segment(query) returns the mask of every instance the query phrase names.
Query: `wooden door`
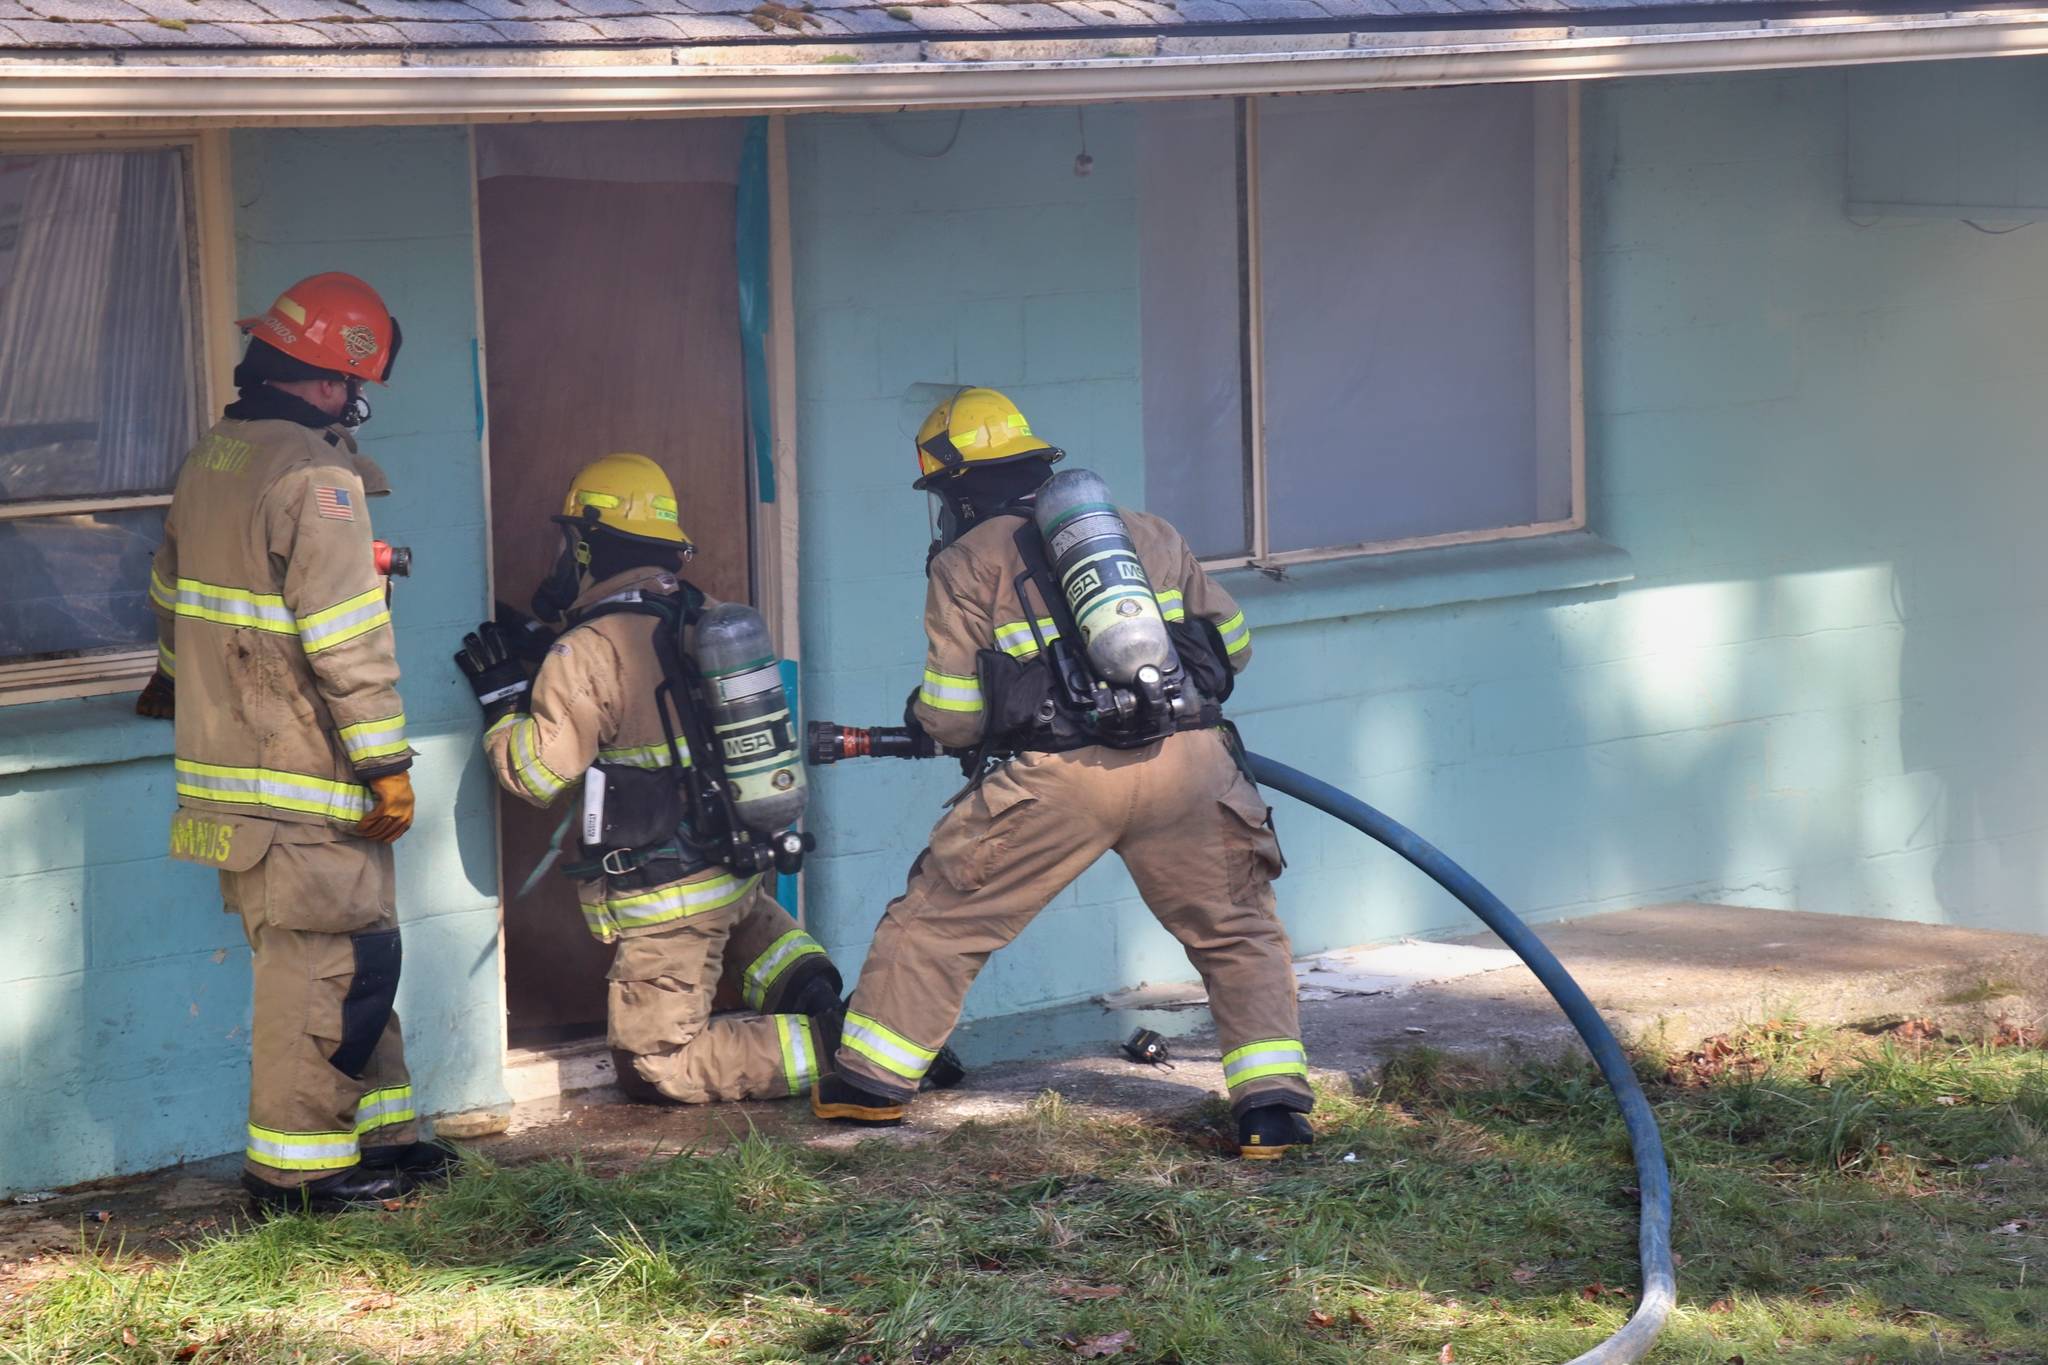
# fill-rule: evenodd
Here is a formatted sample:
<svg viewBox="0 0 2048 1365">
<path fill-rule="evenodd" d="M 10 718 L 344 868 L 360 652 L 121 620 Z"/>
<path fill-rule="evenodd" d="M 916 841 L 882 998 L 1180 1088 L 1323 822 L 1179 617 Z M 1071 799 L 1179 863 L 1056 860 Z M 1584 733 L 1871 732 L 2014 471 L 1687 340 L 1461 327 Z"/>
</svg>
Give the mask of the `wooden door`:
<svg viewBox="0 0 2048 1365">
<path fill-rule="evenodd" d="M 574 471 L 603 454 L 634 450 L 658 461 L 677 485 L 683 526 L 699 549 L 685 573 L 715 599 L 749 601 L 749 512 L 735 235 L 737 129 L 728 122 L 682 121 L 647 125 L 578 125 L 479 131 L 479 240 L 487 366 L 494 574 L 498 599 L 524 609 L 560 549 L 553 522 Z M 588 936 L 569 880 L 551 873 L 526 896 L 516 894 L 546 851 L 579 788 L 543 812 L 507 796 L 500 804 L 508 1011 L 514 1045 L 541 1043 L 602 1028 L 610 950 Z"/>
</svg>

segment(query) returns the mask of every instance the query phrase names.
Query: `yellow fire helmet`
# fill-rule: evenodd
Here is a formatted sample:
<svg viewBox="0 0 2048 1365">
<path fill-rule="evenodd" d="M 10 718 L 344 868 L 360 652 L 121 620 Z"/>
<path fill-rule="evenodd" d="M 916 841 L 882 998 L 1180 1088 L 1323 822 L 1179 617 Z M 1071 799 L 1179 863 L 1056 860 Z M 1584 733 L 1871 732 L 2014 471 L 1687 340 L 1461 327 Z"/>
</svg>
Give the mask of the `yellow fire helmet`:
<svg viewBox="0 0 2048 1365">
<path fill-rule="evenodd" d="M 912 487 L 927 490 L 938 477 L 956 475 L 974 466 L 991 466 L 1034 455 L 1056 463 L 1065 453 L 1034 435 L 1026 418 L 1008 397 L 994 389 L 966 386 L 932 409 L 917 433 L 916 448 L 921 474 Z"/>
<path fill-rule="evenodd" d="M 638 453 L 613 453 L 590 463 L 575 476 L 557 521 L 582 526 L 594 525 L 628 539 L 693 548 L 693 543 L 678 524 L 678 503 L 670 479 L 655 461 Z"/>
</svg>

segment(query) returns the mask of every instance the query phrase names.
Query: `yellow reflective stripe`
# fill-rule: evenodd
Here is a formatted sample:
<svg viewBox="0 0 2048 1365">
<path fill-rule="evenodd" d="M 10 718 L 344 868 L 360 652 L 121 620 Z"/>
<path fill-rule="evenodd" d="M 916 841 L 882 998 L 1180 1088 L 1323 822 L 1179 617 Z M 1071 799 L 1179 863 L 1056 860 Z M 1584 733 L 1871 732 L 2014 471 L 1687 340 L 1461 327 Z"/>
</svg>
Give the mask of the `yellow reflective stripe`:
<svg viewBox="0 0 2048 1365">
<path fill-rule="evenodd" d="M 158 667 L 168 677 L 175 677 L 175 668 L 174 653 L 164 642 L 158 641 Z"/>
<path fill-rule="evenodd" d="M 505 718 L 513 724 L 510 743 L 513 774 L 535 799 L 544 802 L 552 801 L 568 784 L 566 780 L 553 772 L 540 758 L 535 742 L 537 723 L 531 715 L 521 714 Z"/>
<path fill-rule="evenodd" d="M 178 616 L 231 626 L 256 629 L 281 634 L 298 634 L 297 623 L 281 597 L 275 594 L 262 594 L 181 577 L 176 582 L 174 601 L 168 604 Z"/>
<path fill-rule="evenodd" d="M 1306 1049 L 1298 1039 L 1270 1039 L 1252 1043 L 1234 1050 L 1223 1057 L 1223 1070 L 1227 1085 L 1232 1089 L 1253 1080 L 1276 1075 L 1291 1075 L 1307 1079 Z"/>
<path fill-rule="evenodd" d="M 1165 620 L 1176 621 L 1185 619 L 1184 595 L 1178 589 L 1155 593 L 1155 597 Z"/>
<path fill-rule="evenodd" d="M 1224 641 L 1227 653 L 1232 654 L 1239 652 L 1250 644 L 1251 634 L 1245 621 L 1244 614 L 1240 611 L 1218 624 L 1218 630 Z"/>
<path fill-rule="evenodd" d="M 383 588 L 379 586 L 332 606 L 298 619 L 298 627 L 306 653 L 313 654 L 345 643 L 391 622 Z"/>
<path fill-rule="evenodd" d="M 291 1170 L 323 1170 L 344 1169 L 358 1164 L 359 1150 L 355 1132 L 324 1132 L 300 1133 L 275 1130 L 248 1123 L 246 1155 L 253 1162 L 276 1169 Z"/>
<path fill-rule="evenodd" d="M 722 908 L 739 900 L 752 890 L 760 878 L 741 879 L 723 873 L 702 881 L 681 883 L 632 896 L 606 899 L 603 909 L 620 928 L 642 927 L 668 922 Z"/>
<path fill-rule="evenodd" d="M 409 747 L 404 734 L 404 716 L 402 712 L 395 716 L 342 727 L 338 734 L 351 760 L 358 763 L 366 759 L 404 752 Z"/>
<path fill-rule="evenodd" d="M 373 1090 L 365 1094 L 359 1102 L 356 1113 L 355 1134 L 357 1138 L 379 1128 L 412 1121 L 416 1118 L 411 1087 L 407 1084 Z"/>
<path fill-rule="evenodd" d="M 842 1034 L 842 1044 L 893 1074 L 914 1083 L 920 1081 L 936 1057 L 936 1050 L 923 1048 L 869 1017 L 849 1011 L 845 1016 Z"/>
<path fill-rule="evenodd" d="M 665 743 L 623 748 L 599 749 L 597 756 L 599 762 L 652 769 L 672 766 L 673 758 L 669 746 Z M 683 754 L 683 767 L 691 766 L 686 748 Z"/>
<path fill-rule="evenodd" d="M 267 807 L 354 821 L 367 815 L 373 803 L 367 788 L 307 775 L 263 768 L 211 765 L 178 758 L 174 763 L 177 794 L 220 803 Z"/>
<path fill-rule="evenodd" d="M 920 693 L 921 700 L 926 704 L 940 710 L 968 713 L 982 711 L 983 701 L 980 686 L 977 678 L 943 674 L 927 669 L 924 673 L 924 681 Z"/>
<path fill-rule="evenodd" d="M 742 1001 L 755 1010 L 763 1009 L 767 992 L 788 966 L 804 956 L 825 954 L 822 946 L 802 929 L 793 929 L 779 937 L 743 971 Z"/>
<path fill-rule="evenodd" d="M 167 611 L 175 609 L 176 593 L 174 586 L 163 579 L 152 566 L 150 577 L 149 595 L 153 604 Z"/>
<path fill-rule="evenodd" d="M 588 929 L 600 942 L 610 943 L 617 938 L 617 926 L 605 904 L 583 902 L 581 908 Z"/>
<path fill-rule="evenodd" d="M 797 1095 L 807 1090 L 820 1074 L 811 1020 L 801 1015 L 774 1015 L 777 1022 L 784 1072 L 790 1095 Z"/>
<path fill-rule="evenodd" d="M 997 647 L 1014 657 L 1027 658 L 1037 653 L 1038 646 L 1030 622 L 1012 622 L 996 626 L 995 635 Z M 1039 634 L 1048 644 L 1061 634 L 1052 618 L 1040 618 L 1037 622 Z"/>
</svg>

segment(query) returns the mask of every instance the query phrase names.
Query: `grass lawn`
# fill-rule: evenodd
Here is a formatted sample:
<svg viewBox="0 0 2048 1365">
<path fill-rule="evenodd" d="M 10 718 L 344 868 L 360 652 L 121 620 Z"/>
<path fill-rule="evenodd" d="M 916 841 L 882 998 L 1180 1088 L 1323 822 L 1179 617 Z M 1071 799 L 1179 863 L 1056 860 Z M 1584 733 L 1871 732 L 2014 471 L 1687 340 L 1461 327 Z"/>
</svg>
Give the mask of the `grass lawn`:
<svg viewBox="0 0 2048 1365">
<path fill-rule="evenodd" d="M 1163 1125 L 1085 1117 L 1046 1097 L 1029 1116 L 906 1148 L 877 1141 L 836 1153 L 761 1139 L 603 1179 L 567 1162 L 474 1170 L 450 1188 L 393 1212 L 251 1224 L 166 1258 L 84 1258 L 0 1309 L 0 1360 L 268 1362 L 987 1362 L 1116 1359 L 1128 1362 L 1561 1362 L 1619 1325 L 1633 1303 L 1635 1204 L 1622 1129 L 1596 1073 L 1572 1064 L 1480 1074 L 1422 1052 L 1395 1061 L 1373 1094 L 1322 1096 L 1320 1142 L 1306 1158 L 1260 1167 L 1220 1158 L 1221 1106 Z M 1909 1025 L 1882 1040 L 1773 1025 L 1643 1069 L 1675 1167 L 1681 1303 L 1654 1362 L 2048 1361 L 2048 1053 L 2021 1036 L 2002 1046 L 1955 1044 Z"/>
</svg>

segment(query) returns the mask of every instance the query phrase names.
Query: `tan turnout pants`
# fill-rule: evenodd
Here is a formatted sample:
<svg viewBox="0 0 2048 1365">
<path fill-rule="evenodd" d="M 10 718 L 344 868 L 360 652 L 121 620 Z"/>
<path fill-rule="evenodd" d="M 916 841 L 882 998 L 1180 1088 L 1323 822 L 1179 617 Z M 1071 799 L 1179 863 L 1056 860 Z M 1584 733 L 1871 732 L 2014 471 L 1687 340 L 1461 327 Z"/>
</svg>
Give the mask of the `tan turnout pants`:
<svg viewBox="0 0 2048 1365">
<path fill-rule="evenodd" d="M 244 1168 L 274 1186 L 295 1187 L 358 1164 L 360 1145 L 406 1144 L 416 1139 L 415 1112 L 399 1020 L 389 1006 L 399 973 L 399 945 L 392 848 L 313 826 L 279 824 L 266 852 L 250 869 L 220 872 L 225 910 L 240 915 L 252 955 L 254 993 L 251 1083 Z"/>
<path fill-rule="evenodd" d="M 732 904 L 620 936 L 609 975 L 608 1038 L 621 1068 L 631 1065 L 638 1078 L 670 1100 L 689 1103 L 785 1097 L 807 1092 L 821 1068 L 810 1021 L 805 1015 L 776 1013 L 826 960 L 822 949 L 775 900 L 762 883 Z M 711 1016 L 720 983 L 731 985 L 754 1013 Z"/>
<path fill-rule="evenodd" d="M 1207 988 L 1234 1110 L 1280 1103 L 1307 1112 L 1310 1100 L 1290 946 L 1275 912 L 1271 882 L 1284 865 L 1266 804 L 1233 760 L 1219 731 L 1183 732 L 1142 750 L 1091 748 L 1062 754 L 1026 753 L 993 772 L 941 820 L 911 870 L 907 888 L 879 925 L 848 1011 L 837 1068 L 864 1089 L 907 1097 L 955 1026 L 967 991 L 990 954 L 1012 941 L 1046 904 L 1108 850 L 1121 856 L 1152 913 L 1181 943 Z"/>
</svg>

